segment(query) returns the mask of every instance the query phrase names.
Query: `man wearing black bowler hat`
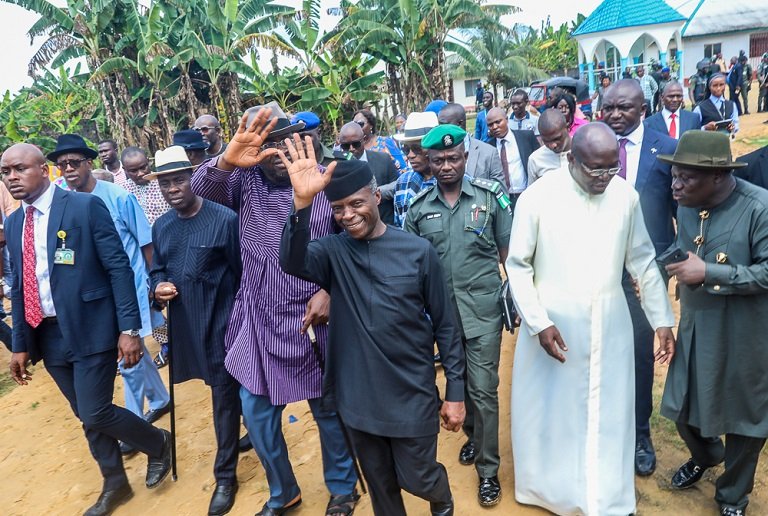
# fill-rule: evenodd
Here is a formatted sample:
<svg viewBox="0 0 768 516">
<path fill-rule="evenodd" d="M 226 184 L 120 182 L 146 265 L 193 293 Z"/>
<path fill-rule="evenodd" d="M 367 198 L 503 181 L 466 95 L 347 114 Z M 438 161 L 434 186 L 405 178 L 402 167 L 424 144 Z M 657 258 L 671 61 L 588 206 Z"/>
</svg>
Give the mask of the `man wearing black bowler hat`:
<svg viewBox="0 0 768 516">
<path fill-rule="evenodd" d="M 170 471 L 170 434 L 153 426 L 131 412 L 112 403 L 117 360 L 121 357 L 128 368 L 141 359 L 141 345 L 138 335 L 141 321 L 131 267 L 107 208 L 99 197 L 62 190 L 50 183 L 45 158 L 37 147 L 29 144 L 17 144 L 5 151 L 0 159 L 0 173 L 14 198 L 22 201 L 22 206 L 9 217 L 6 224 L 7 243 L 12 260 L 14 280 L 12 294 L 14 310 L 11 376 L 21 386 L 32 380 L 26 363 L 42 361 L 83 425 L 92 455 L 99 465 L 105 482 L 97 503 L 85 512 L 86 516 L 107 515 L 133 495 L 123 466 L 118 440 L 126 442 L 148 456 L 147 488 L 157 487 Z M 79 144 L 66 134 L 59 141 L 51 159 Z M 97 157 L 92 149 L 85 159 Z"/>
</svg>

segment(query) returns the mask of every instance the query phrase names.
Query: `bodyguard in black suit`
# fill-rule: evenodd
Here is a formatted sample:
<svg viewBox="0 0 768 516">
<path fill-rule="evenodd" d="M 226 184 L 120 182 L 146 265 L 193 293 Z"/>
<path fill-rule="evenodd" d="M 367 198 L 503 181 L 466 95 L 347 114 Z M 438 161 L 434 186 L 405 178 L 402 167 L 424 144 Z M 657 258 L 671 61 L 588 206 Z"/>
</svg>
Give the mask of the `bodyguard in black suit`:
<svg viewBox="0 0 768 516">
<path fill-rule="evenodd" d="M 692 130 L 700 130 L 701 126 L 701 116 L 697 113 L 681 109 L 683 101 L 683 89 L 679 82 L 674 81 L 667 84 L 661 94 L 661 98 L 663 109 L 644 121 L 645 127 L 662 134 L 667 134 L 672 138 L 679 140 L 681 135 L 687 131 Z"/>
<path fill-rule="evenodd" d="M 734 171 L 734 175 L 751 183 L 760 186 L 764 188 L 768 188 L 768 146 L 766 146 L 740 157 L 736 160 L 748 164 L 748 166 Z"/>
<path fill-rule="evenodd" d="M 643 93 L 638 82 L 632 79 L 622 79 L 606 90 L 603 99 L 603 121 L 615 131 L 620 147 L 620 162 L 622 170 L 619 175 L 632 184 L 638 193 L 646 227 L 653 243 L 657 255 L 667 249 L 675 239 L 674 219 L 676 206 L 672 197 L 671 167 L 655 158 L 660 154 L 674 154 L 677 142 L 665 134 L 646 128 L 641 121 L 645 103 Z M 633 324 L 635 347 L 636 415 L 636 435 L 635 468 L 637 475 L 650 476 L 656 468 L 656 457 L 650 435 L 650 418 L 652 411 L 652 396 L 654 361 L 654 333 L 643 311 L 629 275 L 625 272 L 623 284 Z"/>
<path fill-rule="evenodd" d="M 381 194 L 381 200 L 378 207 L 380 217 L 385 224 L 394 225 L 394 192 L 399 174 L 390 156 L 386 153 L 366 150 L 364 146 L 364 134 L 360 125 L 354 122 L 350 122 L 341 127 L 338 139 L 343 152 L 350 152 L 356 159 L 367 161 L 374 175 Z"/>
<path fill-rule="evenodd" d="M 132 496 L 119 449 L 118 439 L 127 443 L 149 456 L 146 480 L 147 488 L 154 488 L 164 479 L 170 469 L 170 433 L 154 427 L 129 411 L 112 403 L 117 360 L 123 356 L 126 368 L 137 363 L 142 350 L 137 329 L 141 326 L 132 270 L 106 206 L 95 196 L 64 191 L 49 183 L 45 158 L 37 147 L 27 144 L 11 146 L 0 158 L 0 173 L 14 198 L 22 201 L 21 208 L 13 213 L 6 222 L 6 233 L 14 280 L 12 294 L 14 310 L 11 376 L 19 385 L 26 385 L 32 376 L 25 367 L 30 359 L 33 364 L 41 360 L 81 421 L 93 456 L 99 465 L 104 479 L 103 490 L 96 504 L 86 511 L 86 516 L 105 515 Z"/>
<path fill-rule="evenodd" d="M 486 117 L 489 133 L 492 137 L 491 144 L 498 149 L 506 186 L 510 196 L 515 197 L 522 193 L 528 185 L 528 163 L 530 155 L 541 146 L 533 131 L 510 131 L 508 125 L 509 119 L 502 108 L 494 108 L 489 110 Z"/>
</svg>

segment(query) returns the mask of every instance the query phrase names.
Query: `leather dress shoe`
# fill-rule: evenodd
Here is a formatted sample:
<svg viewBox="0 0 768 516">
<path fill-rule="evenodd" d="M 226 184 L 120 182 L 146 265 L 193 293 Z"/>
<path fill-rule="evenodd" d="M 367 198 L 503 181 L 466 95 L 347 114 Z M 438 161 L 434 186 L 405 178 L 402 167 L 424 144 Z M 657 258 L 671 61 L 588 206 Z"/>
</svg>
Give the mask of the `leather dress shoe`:
<svg viewBox="0 0 768 516">
<path fill-rule="evenodd" d="M 679 490 L 686 489 L 692 486 L 701 479 L 704 473 L 709 468 L 702 467 L 695 463 L 693 459 L 691 458 L 679 468 L 672 478 L 671 483 L 673 488 Z"/>
<path fill-rule="evenodd" d="M 125 457 L 128 457 L 136 454 L 138 451 L 137 449 L 125 442 L 120 441 L 119 446 L 121 454 Z"/>
<path fill-rule="evenodd" d="M 746 509 L 738 509 L 730 506 L 720 505 L 720 516 L 746 516 Z"/>
<path fill-rule="evenodd" d="M 280 516 L 289 512 L 299 507 L 302 503 L 302 499 L 298 497 L 298 500 L 290 504 L 280 508 L 271 508 L 265 503 L 261 511 L 255 514 L 257 516 Z"/>
<path fill-rule="evenodd" d="M 84 516 L 106 516 L 112 513 L 116 508 L 129 500 L 133 497 L 133 491 L 127 482 L 118 488 L 113 490 L 103 490 L 99 496 L 98 501 L 84 513 Z"/>
<path fill-rule="evenodd" d="M 468 440 L 462 447 L 459 454 L 459 463 L 463 465 L 470 465 L 475 462 L 476 454 L 476 449 L 474 441 Z"/>
<path fill-rule="evenodd" d="M 656 454 L 651 440 L 649 436 L 641 436 L 637 438 L 635 454 L 635 471 L 638 476 L 650 476 L 656 470 Z"/>
<path fill-rule="evenodd" d="M 231 485 L 217 485 L 212 496 L 209 506 L 208 513 L 209 516 L 222 516 L 228 513 L 233 507 L 235 499 L 235 495 L 238 489 L 238 485 L 236 483 Z"/>
<path fill-rule="evenodd" d="M 452 498 L 451 501 L 447 503 L 435 502 L 431 502 L 430 504 L 431 516 L 454 516 L 454 503 Z"/>
<path fill-rule="evenodd" d="M 163 440 L 162 451 L 160 455 L 155 457 L 149 457 L 148 461 L 146 477 L 146 487 L 152 489 L 158 486 L 166 477 L 170 471 L 171 467 L 171 434 L 167 431 L 162 429 L 160 430 L 163 434 Z"/>
<path fill-rule="evenodd" d="M 253 449 L 253 447 L 248 434 L 247 434 L 239 439 L 238 448 L 240 453 L 246 452 L 252 449 Z"/>
<path fill-rule="evenodd" d="M 501 488 L 497 476 L 492 476 L 494 477 L 481 478 L 478 490 L 478 500 L 481 506 L 487 507 L 497 505 L 501 498 Z"/>
<path fill-rule="evenodd" d="M 158 420 L 162 416 L 170 412 L 170 402 L 163 407 L 159 409 L 151 409 L 146 412 L 143 417 L 148 423 L 152 424 Z"/>
</svg>

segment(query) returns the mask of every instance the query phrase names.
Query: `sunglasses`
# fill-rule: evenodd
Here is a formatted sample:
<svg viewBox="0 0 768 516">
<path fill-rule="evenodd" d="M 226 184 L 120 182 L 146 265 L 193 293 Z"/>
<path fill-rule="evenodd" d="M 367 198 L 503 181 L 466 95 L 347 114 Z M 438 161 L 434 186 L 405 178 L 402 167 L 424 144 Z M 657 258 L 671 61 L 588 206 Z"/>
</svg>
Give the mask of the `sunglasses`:
<svg viewBox="0 0 768 516">
<path fill-rule="evenodd" d="M 423 152 L 423 148 L 419 145 L 409 144 L 402 144 L 401 148 L 403 152 L 406 156 L 412 152 L 415 154 L 419 154 Z"/>
<path fill-rule="evenodd" d="M 363 140 L 359 140 L 357 141 L 349 142 L 345 143 L 341 143 L 340 146 L 344 151 L 349 151 L 351 147 L 352 148 L 356 149 L 356 150 L 361 148 L 363 144 Z"/>
<path fill-rule="evenodd" d="M 63 160 L 56 163 L 56 167 L 63 171 L 67 169 L 67 167 L 71 167 L 74 169 L 80 168 L 81 164 L 89 160 L 87 157 L 82 159 L 75 159 Z"/>
</svg>

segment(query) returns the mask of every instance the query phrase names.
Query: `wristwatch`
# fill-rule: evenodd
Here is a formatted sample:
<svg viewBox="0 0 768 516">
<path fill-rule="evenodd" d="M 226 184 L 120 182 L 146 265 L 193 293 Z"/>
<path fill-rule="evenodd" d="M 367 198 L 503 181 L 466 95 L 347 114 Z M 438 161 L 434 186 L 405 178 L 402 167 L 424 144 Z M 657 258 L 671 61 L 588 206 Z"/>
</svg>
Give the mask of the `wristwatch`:
<svg viewBox="0 0 768 516">
<path fill-rule="evenodd" d="M 139 330 L 137 329 L 130 329 L 132 330 L 127 330 L 121 331 L 121 335 L 126 335 L 132 337 L 139 337 Z"/>
</svg>

